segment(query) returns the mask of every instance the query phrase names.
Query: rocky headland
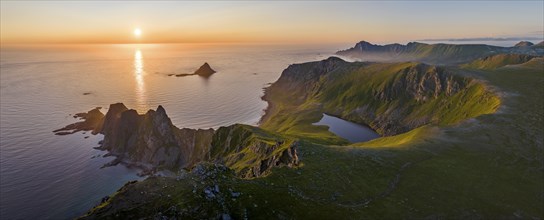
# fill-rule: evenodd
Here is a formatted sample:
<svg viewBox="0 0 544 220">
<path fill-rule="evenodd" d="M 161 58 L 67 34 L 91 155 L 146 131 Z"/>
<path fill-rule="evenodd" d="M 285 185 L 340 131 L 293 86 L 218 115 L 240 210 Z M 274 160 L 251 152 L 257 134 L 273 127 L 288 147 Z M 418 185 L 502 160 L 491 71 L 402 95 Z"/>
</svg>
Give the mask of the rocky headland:
<svg viewBox="0 0 544 220">
<path fill-rule="evenodd" d="M 61 129 L 55 130 L 56 134 L 61 135 L 82 131 L 90 131 L 94 134 L 100 133 L 104 135 L 104 139 L 100 143 L 99 149 L 105 150 L 118 158 L 107 165 L 114 165 L 121 163 L 136 165 L 145 168 L 147 172 L 165 169 L 170 170 L 190 169 L 200 162 L 209 162 L 223 164 L 232 169 L 241 177 L 248 178 L 258 177 L 270 173 L 273 167 L 287 166 L 292 167 L 297 166 L 299 162 L 297 154 L 297 141 L 252 126 L 237 124 L 217 129 L 199 129 L 179 128 L 173 125 L 164 108 L 160 106 L 155 110 L 150 110 L 144 114 L 138 114 L 134 109 L 128 109 L 122 102 L 110 105 L 107 113 L 103 115 L 97 108 L 85 113 L 80 113 L 75 115 L 85 120 L 67 126 Z"/>
</svg>

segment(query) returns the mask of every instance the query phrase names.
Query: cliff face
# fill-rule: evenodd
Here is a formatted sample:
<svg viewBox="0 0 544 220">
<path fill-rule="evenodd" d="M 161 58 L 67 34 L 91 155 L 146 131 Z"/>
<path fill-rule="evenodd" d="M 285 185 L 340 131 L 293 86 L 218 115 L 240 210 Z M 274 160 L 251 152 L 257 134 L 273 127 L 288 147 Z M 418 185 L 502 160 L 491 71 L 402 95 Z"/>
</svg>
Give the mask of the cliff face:
<svg viewBox="0 0 544 220">
<path fill-rule="evenodd" d="M 278 90 L 288 90 L 292 92 L 296 92 L 297 95 L 300 95 L 299 99 L 303 100 L 307 98 L 307 96 L 317 92 L 318 88 L 317 85 L 321 79 L 323 77 L 335 70 L 344 67 L 348 63 L 337 57 L 331 57 L 320 62 L 315 62 L 300 64 L 293 64 L 283 71 L 279 79 L 269 87 L 278 87 Z"/>
<path fill-rule="evenodd" d="M 409 43 L 405 45 L 398 44 L 376 45 L 365 41 L 361 41 L 351 48 L 337 52 L 336 54 L 364 61 L 388 61 L 403 62 L 410 61 L 423 62 L 431 64 L 454 64 L 465 63 L 475 59 L 501 53 L 514 53 L 536 55 L 544 55 L 544 50 L 535 47 L 527 46 L 521 47 L 517 46 L 513 47 L 502 47 L 479 44 L 467 44 L 463 45 L 449 44 L 429 44 L 414 42 Z"/>
<path fill-rule="evenodd" d="M 279 80 L 268 88 L 264 97 L 274 109 L 267 112 L 262 123 L 263 127 L 273 130 L 281 130 L 289 126 L 293 120 L 306 121 L 311 119 L 298 119 L 296 115 L 306 112 L 319 112 L 337 116 L 350 121 L 368 125 L 382 135 L 388 136 L 402 133 L 426 124 L 449 124 L 458 122 L 464 119 L 487 113 L 494 112 L 500 103 L 499 99 L 486 89 L 484 85 L 472 79 L 452 74 L 446 68 L 417 63 L 348 63 L 336 58 L 330 58 L 323 61 L 292 65 L 283 72 Z M 272 94 L 289 94 L 289 98 L 297 101 L 281 99 Z"/>
<path fill-rule="evenodd" d="M 111 105 L 109 110 L 105 117 L 104 125 L 101 131 L 104 135 L 104 139 L 102 144 L 102 148 L 108 150 L 113 154 L 126 158 L 132 161 L 150 164 L 156 167 L 162 166 L 166 168 L 188 167 L 196 162 L 204 160 L 205 155 L 198 150 L 203 149 L 207 149 L 213 134 L 213 130 L 208 130 L 180 129 L 174 126 L 168 117 L 163 107 L 159 106 L 156 111 L 150 110 L 145 115 L 140 115 L 134 110 L 129 110 L 121 103 Z"/>
<path fill-rule="evenodd" d="M 389 101 L 399 99 L 410 99 L 420 103 L 431 99 L 438 98 L 442 93 L 446 96 L 450 96 L 458 92 L 462 88 L 466 87 L 468 80 L 460 78 L 454 79 L 453 75 L 446 73 L 444 69 L 439 67 L 422 64 L 415 64 L 402 69 L 396 73 L 393 80 L 387 84 L 380 90 L 374 90 L 373 96 L 378 100 Z"/>
<path fill-rule="evenodd" d="M 108 150 L 113 155 L 117 156 L 119 161 L 149 165 L 153 168 L 164 169 L 192 168 L 195 164 L 205 161 L 223 164 L 233 169 L 242 177 L 258 177 L 269 173 L 273 167 L 282 166 L 298 166 L 298 157 L 296 153 L 297 142 L 252 126 L 238 124 L 219 128 L 216 132 L 212 129 L 190 129 L 186 128 L 180 129 L 173 125 L 164 108 L 160 106 L 155 110 L 150 110 L 141 116 L 134 110 L 130 110 L 122 103 L 111 104 L 106 116 L 96 109 L 84 114 L 86 121 L 76 123 L 65 127 L 61 132 L 65 132 L 74 129 L 71 133 L 81 130 L 92 130 L 105 135 L 101 145 L 101 149 Z"/>
<path fill-rule="evenodd" d="M 336 102 L 332 105 L 326 105 L 326 111 L 330 111 L 336 114 L 360 123 L 367 123 L 377 131 L 383 135 L 388 136 L 406 132 L 415 128 L 432 123 L 454 123 L 457 119 L 449 122 L 446 115 L 451 111 L 461 110 L 463 108 L 456 108 L 452 106 L 445 108 L 440 105 L 445 104 L 451 105 L 456 97 L 460 97 L 467 93 L 467 89 L 472 86 L 473 81 L 467 78 L 457 77 L 446 71 L 442 68 L 423 64 L 411 64 L 406 67 L 394 72 L 387 81 L 380 85 L 375 87 L 368 85 L 370 98 L 365 98 L 367 101 L 352 100 L 363 95 L 359 94 L 343 93 L 347 99 L 358 103 L 357 106 L 350 106 L 349 101 L 340 102 Z M 338 88 L 338 86 L 334 86 L 324 91 L 327 92 L 332 92 Z M 335 102 L 331 99 L 325 99 L 326 102 Z M 473 100 L 466 100 L 467 103 Z M 338 85 L 346 85 L 342 83 Z"/>
<path fill-rule="evenodd" d="M 213 138 L 211 146 L 210 156 L 212 161 L 223 164 L 233 169 L 240 176 L 248 178 L 256 177 L 270 173 L 271 168 L 284 166 L 293 167 L 298 165 L 299 161 L 297 154 L 297 148 L 298 142 L 291 139 L 284 139 L 258 128 L 245 125 L 236 125 L 232 126 L 219 128 Z"/>
</svg>

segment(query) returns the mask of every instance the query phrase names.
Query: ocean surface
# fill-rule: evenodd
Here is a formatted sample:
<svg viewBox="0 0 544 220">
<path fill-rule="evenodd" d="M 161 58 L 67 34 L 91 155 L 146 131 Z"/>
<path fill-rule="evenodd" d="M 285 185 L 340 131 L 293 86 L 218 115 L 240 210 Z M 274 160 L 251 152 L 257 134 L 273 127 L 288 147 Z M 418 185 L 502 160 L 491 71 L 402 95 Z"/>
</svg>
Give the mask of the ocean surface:
<svg viewBox="0 0 544 220">
<path fill-rule="evenodd" d="M 348 45 L 295 46 L 291 45 L 221 44 L 111 45 L 9 45 L 0 49 L 0 219 L 67 219 L 81 215 L 96 204 L 105 196 L 113 193 L 128 181 L 142 179 L 136 175 L 140 171 L 120 165 L 101 169 L 102 165 L 114 159 L 110 157 L 102 157 L 106 152 L 93 149 L 101 139 L 101 135 L 82 133 L 64 136 L 55 136 L 52 131 L 76 121 L 71 115 L 98 107 L 105 113 L 110 103 L 122 102 L 141 113 L 162 104 L 176 126 L 191 128 L 215 128 L 235 123 L 256 124 L 268 104 L 260 99 L 266 86 L 275 81 L 289 64 L 325 59 L 339 49 L 347 48 Z M 192 73 L 206 61 L 217 73 L 208 78 L 196 76 L 176 77 L 168 74 Z"/>
</svg>

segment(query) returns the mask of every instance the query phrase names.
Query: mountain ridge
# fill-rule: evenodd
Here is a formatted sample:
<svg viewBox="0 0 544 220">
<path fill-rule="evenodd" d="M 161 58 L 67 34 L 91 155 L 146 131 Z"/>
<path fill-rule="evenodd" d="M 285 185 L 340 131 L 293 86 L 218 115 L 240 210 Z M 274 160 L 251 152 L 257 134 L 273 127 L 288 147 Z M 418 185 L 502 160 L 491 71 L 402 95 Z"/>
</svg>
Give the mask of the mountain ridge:
<svg viewBox="0 0 544 220">
<path fill-rule="evenodd" d="M 531 55 L 544 55 L 544 50 L 537 45 L 525 46 L 504 47 L 481 44 L 443 44 L 445 43 L 430 44 L 415 42 L 411 42 L 404 45 L 396 43 L 392 44 L 380 45 L 373 44 L 366 41 L 360 41 L 353 47 L 348 49 L 337 51 L 335 55 L 338 55 L 363 61 L 407 62 L 411 61 L 420 62 L 431 64 L 444 65 L 465 63 L 483 57 L 503 53 L 515 53 Z"/>
</svg>

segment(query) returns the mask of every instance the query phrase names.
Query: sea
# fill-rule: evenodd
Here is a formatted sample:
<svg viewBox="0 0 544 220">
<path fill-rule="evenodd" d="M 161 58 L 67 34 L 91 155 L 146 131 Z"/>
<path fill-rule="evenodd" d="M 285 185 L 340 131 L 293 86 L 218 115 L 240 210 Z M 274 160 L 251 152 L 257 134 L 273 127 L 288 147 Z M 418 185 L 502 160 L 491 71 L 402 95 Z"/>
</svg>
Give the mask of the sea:
<svg viewBox="0 0 544 220">
<path fill-rule="evenodd" d="M 100 107 L 105 114 L 110 104 L 120 102 L 142 114 L 162 104 L 175 126 L 182 128 L 216 128 L 237 123 L 256 125 L 268 104 L 261 99 L 264 88 L 278 79 L 282 71 L 291 64 L 325 59 L 338 50 L 345 48 L 350 45 L 288 45 L 266 44 L 89 44 L 83 45 L 63 44 L 57 45 L 2 45 L 0 54 L 0 219 L 70 219 L 82 215 L 88 210 L 99 203 L 102 198 L 113 193 L 128 181 L 144 179 L 136 174 L 140 171 L 120 165 L 106 168 L 100 168 L 114 158 L 104 156 L 105 152 L 94 149 L 103 136 L 82 132 L 64 136 L 56 136 L 52 131 L 77 121 L 72 115 Z M 175 77 L 175 74 L 192 73 L 206 62 L 218 72 L 207 78 L 196 76 Z"/>
</svg>

